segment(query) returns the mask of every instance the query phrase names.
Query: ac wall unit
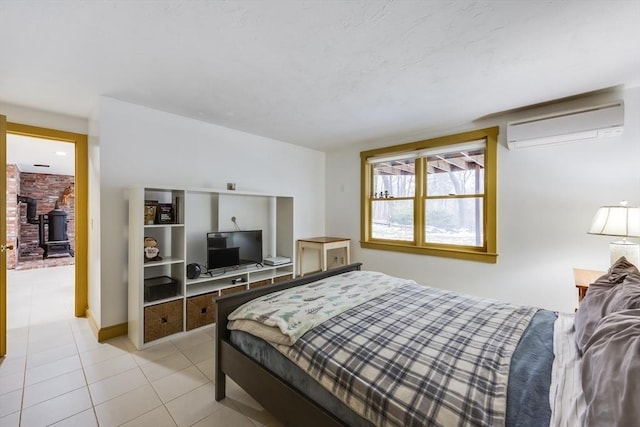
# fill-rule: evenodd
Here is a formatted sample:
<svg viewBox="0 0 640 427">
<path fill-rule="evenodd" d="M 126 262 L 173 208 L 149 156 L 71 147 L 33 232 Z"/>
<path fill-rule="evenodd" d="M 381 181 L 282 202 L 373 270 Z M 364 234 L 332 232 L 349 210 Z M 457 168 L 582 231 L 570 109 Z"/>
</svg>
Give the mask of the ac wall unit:
<svg viewBox="0 0 640 427">
<path fill-rule="evenodd" d="M 614 103 L 579 109 L 514 121 L 507 122 L 507 142 L 509 149 L 513 149 L 532 146 L 545 145 L 577 141 L 591 140 L 604 137 L 615 136 L 622 134 L 624 121 L 624 106 L 622 100 Z"/>
</svg>

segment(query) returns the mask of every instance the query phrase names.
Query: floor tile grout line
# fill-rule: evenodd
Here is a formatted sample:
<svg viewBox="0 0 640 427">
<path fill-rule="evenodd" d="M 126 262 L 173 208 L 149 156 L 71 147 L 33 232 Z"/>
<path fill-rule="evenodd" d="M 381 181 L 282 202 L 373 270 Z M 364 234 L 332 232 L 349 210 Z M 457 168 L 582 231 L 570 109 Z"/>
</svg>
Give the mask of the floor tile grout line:
<svg viewBox="0 0 640 427">
<path fill-rule="evenodd" d="M 72 392 L 87 386 L 86 382 L 85 384 L 56 395 L 43 400 L 26 407 L 24 407 L 24 400 L 22 404 L 22 409 L 27 409 L 50 400 L 64 395 L 65 394 Z M 43 381 L 38 382 L 28 386 L 29 387 L 39 384 L 50 379 L 54 379 L 68 374 L 76 371 L 81 369 L 79 369 L 72 371 L 61 374 Z M 23 395 L 27 388 L 26 385 L 23 389 Z"/>
<path fill-rule="evenodd" d="M 164 402 L 148 376 L 141 368 L 143 374 L 147 380 L 157 396 L 165 410 L 169 415 L 177 427 L 179 425 L 173 414 L 167 406 L 167 404 L 195 390 L 208 384 L 213 382 L 187 355 L 179 348 L 174 344 L 176 343 L 171 343 L 175 348 L 176 351 L 183 355 L 189 362 L 191 366 L 190 367 L 195 367 L 206 379 L 207 377 L 207 382 L 200 385 L 194 389 L 181 394 L 166 402 Z M 210 415 L 207 415 L 201 419 L 190 425 L 196 424 L 204 419 Z M 186 367 L 178 371 L 175 371 L 171 373 L 173 374 L 190 368 Z M 157 359 L 162 360 L 163 358 Z M 158 409 L 154 408 L 153 410 Z"/>
<path fill-rule="evenodd" d="M 125 341 L 114 341 L 111 345 L 116 350 L 122 350 L 122 355 L 127 354 L 133 358 L 134 365 L 140 369 L 144 377 L 143 385 L 135 389 L 149 385 L 153 391 L 153 394 L 149 393 L 149 397 L 154 396 L 158 401 L 157 407 L 142 414 L 137 414 L 133 419 L 122 422 L 127 423 L 162 407 L 166 413 L 161 416 L 166 417 L 166 421 L 179 425 L 177 421 L 186 415 L 176 409 L 173 413 L 168 409 L 171 403 L 200 388 L 211 387 L 215 384 L 211 369 L 207 368 L 211 365 L 211 358 L 214 354 L 214 347 L 209 348 L 204 344 L 206 335 L 207 340 L 215 340 L 214 330 L 202 330 L 203 336 L 197 336 L 197 332 L 192 336 L 196 337 L 194 341 L 179 339 L 174 341 L 168 340 L 170 347 L 161 351 L 163 357 L 157 358 L 154 353 L 147 355 L 136 355 L 137 350 Z M 119 355 L 115 354 L 102 360 L 102 355 L 97 352 L 96 362 L 88 366 L 80 355 L 96 349 L 100 346 L 93 346 L 91 342 L 83 342 L 87 338 L 85 326 L 86 319 L 78 319 L 74 317 L 64 318 L 55 318 L 52 323 L 62 323 L 65 329 L 70 328 L 72 337 L 66 345 L 73 344 L 68 349 L 55 352 L 56 347 L 48 348 L 48 344 L 40 340 L 41 336 L 46 338 L 47 331 L 51 324 L 43 321 L 43 317 L 33 314 L 30 307 L 25 326 L 24 337 L 20 337 L 21 346 L 25 349 L 24 361 L 16 366 L 22 365 L 22 387 L 20 395 L 20 406 L 19 421 L 23 422 L 23 406 L 25 402 L 25 396 L 29 397 L 28 390 L 25 394 L 28 367 L 32 360 L 40 361 L 50 358 L 51 363 L 57 359 L 57 354 L 70 353 L 67 357 L 77 357 L 80 361 L 80 367 L 67 372 L 61 373 L 42 381 L 50 380 L 82 368 L 82 377 L 84 381 L 84 385 L 65 392 L 76 391 L 80 388 L 84 388 L 88 394 L 87 408 L 82 411 L 75 412 L 75 408 L 71 408 L 75 413 L 55 422 L 66 420 L 86 411 L 88 416 L 89 404 L 96 424 L 100 425 L 96 408 L 101 405 L 96 405 L 89 387 L 90 366 L 110 360 Z M 183 369 L 175 370 L 166 365 L 168 369 L 163 376 L 171 375 L 186 369 L 196 368 L 193 372 L 199 381 L 203 380 L 204 382 L 166 402 L 161 399 L 158 391 L 153 385 L 148 374 L 142 369 L 146 364 L 153 363 L 177 353 L 186 360 L 175 366 L 185 365 Z M 262 423 L 245 414 L 235 402 L 231 401 L 226 405 L 243 418 L 248 425 L 259 427 L 264 427 Z M 212 412 L 198 420 L 189 421 L 190 426 L 200 423 L 221 408 L 215 409 L 211 408 Z M 119 369 L 111 371 L 103 371 L 97 367 L 96 374 L 109 372 L 105 379 L 113 376 Z M 39 356 L 34 360 L 34 355 L 50 350 L 54 350 L 50 355 Z M 34 350 L 34 345 L 39 349 L 37 353 L 31 354 L 30 350 Z M 122 393 L 100 404 L 103 404 L 126 393 Z M 35 297 L 30 293 L 28 299 L 33 303 Z M 196 350 L 195 346 L 202 346 L 201 351 Z M 42 304 L 41 298 L 37 298 L 37 303 Z M 45 401 L 59 396 L 48 397 Z M 216 405 L 212 401 L 209 405 Z M 79 375 L 75 380 L 80 380 Z M 40 314 L 47 314 L 39 311 Z M 154 375 L 150 371 L 149 375 Z"/>
<path fill-rule="evenodd" d="M 141 417 L 150 412 L 155 410 L 162 405 L 177 426 L 177 423 L 166 404 L 188 393 L 188 391 L 176 397 L 165 403 L 154 386 L 151 380 L 147 375 L 142 368 L 142 365 L 137 364 L 137 359 L 133 358 L 136 363 L 136 367 L 129 370 L 139 369 L 146 380 L 146 384 L 144 384 L 131 390 L 129 390 L 125 393 L 115 396 L 105 401 L 95 405 L 93 401 L 93 397 L 91 394 L 88 381 L 87 382 L 87 386 L 89 389 L 89 394 L 91 399 L 96 420 L 98 419 L 97 413 L 94 409 L 98 406 L 113 400 L 127 393 L 137 390 L 146 386 L 150 386 L 156 396 L 161 404 L 153 408 L 146 412 L 124 422 L 129 422 L 137 418 Z M 192 367 L 194 367 L 208 379 L 205 373 L 202 372 L 185 354 L 182 355 L 188 360 Z M 189 368 L 189 366 L 178 371 L 173 371 L 170 375 Z M 173 343 L 171 344 L 175 347 L 175 351 L 182 353 Z M 150 361 L 146 363 L 152 363 L 155 361 Z M 164 358 L 160 358 L 156 360 L 161 360 Z M 83 372 L 84 370 L 84 364 L 83 366 Z M 115 376 L 113 375 L 107 378 Z M 205 385 L 206 383 L 201 385 Z"/>
<path fill-rule="evenodd" d="M 74 371 L 65 372 L 60 374 L 35 383 L 33 384 L 27 385 L 26 381 L 27 369 L 27 364 L 29 357 L 29 351 L 31 332 L 31 319 L 30 319 L 27 331 L 27 338 L 26 351 L 24 377 L 22 391 L 22 396 L 20 408 L 19 425 L 22 425 L 22 417 L 24 410 L 38 405 L 50 400 L 80 389 L 84 387 L 86 388 L 90 399 L 91 405 L 94 411 L 94 417 L 95 415 L 95 411 L 92 399 L 88 389 L 88 385 L 86 381 L 86 375 L 81 363 L 80 364 L 84 379 L 85 379 L 85 385 L 63 393 L 49 398 L 28 407 L 24 408 L 24 399 L 26 388 L 38 384 L 70 373 Z M 53 424 L 64 420 L 65 419 L 70 418 L 84 411 L 82 410 L 61 419 L 53 421 Z M 67 325 L 73 334 L 71 323 L 71 320 L 63 320 Z M 80 358 L 78 351 L 77 344 L 73 336 L 76 347 L 76 353 Z M 38 366 L 44 366 L 45 364 Z M 97 423 L 97 416 L 96 421 Z"/>
<path fill-rule="evenodd" d="M 166 405 L 149 379 L 143 371 L 143 374 L 147 380 L 149 385 L 158 399 L 161 403 L 161 405 L 150 410 L 143 414 L 141 414 L 126 422 L 129 422 L 136 419 L 141 417 L 153 411 L 154 411 L 160 407 L 163 407 L 165 410 L 169 415 L 176 426 L 178 426 L 178 424 L 173 415 L 169 410 Z"/>
<path fill-rule="evenodd" d="M 25 364 L 23 374 L 22 392 L 21 394 L 20 409 L 19 418 L 18 416 L 19 425 L 22 425 L 22 419 L 24 407 L 24 400 L 26 387 L 27 371 L 27 366 L 29 358 L 29 352 L 31 329 L 31 319 L 32 311 L 31 309 L 33 301 L 33 286 L 30 286 L 29 301 L 29 316 L 27 324 L 26 338 L 25 351 Z"/>
<path fill-rule="evenodd" d="M 96 410 L 96 405 L 94 404 L 93 397 L 90 391 L 89 384 L 84 364 L 82 362 L 80 354 L 80 350 L 78 344 L 77 338 L 70 321 L 69 321 L 72 333 L 73 340 L 76 348 L 76 352 L 80 361 L 80 364 L 85 382 L 85 385 L 91 406 L 91 409 L 93 413 L 95 421 L 96 421 L 96 425 L 99 425 Z M 74 416 L 78 414 L 72 415 Z"/>
<path fill-rule="evenodd" d="M 123 396 L 125 394 L 138 390 L 147 386 L 151 386 L 151 388 L 157 396 L 156 391 L 150 383 L 147 383 L 133 389 L 129 390 L 125 393 L 114 396 L 107 400 L 96 405 L 92 405 L 96 419 L 99 426 L 99 421 L 96 410 L 97 407 L 103 405 L 116 399 Z M 158 395 L 158 400 L 160 401 L 160 405 L 157 406 L 142 414 L 137 415 L 133 418 L 126 420 L 119 425 L 125 424 L 138 418 L 150 412 L 151 412 L 164 405 L 161 398 Z"/>
<path fill-rule="evenodd" d="M 82 386 L 55 396 L 50 397 L 40 402 L 38 402 L 26 408 L 24 407 L 25 399 L 25 393 L 28 387 L 68 374 L 74 371 L 65 372 L 27 386 L 27 377 L 28 365 L 30 357 L 34 355 L 30 353 L 33 323 L 34 322 L 32 306 L 33 306 L 33 285 L 29 288 L 32 290 L 29 295 L 29 313 L 27 325 L 25 351 L 25 357 L 23 375 L 23 380 L 19 413 L 19 424 L 21 426 L 24 410 L 71 392 L 78 390 L 85 387 L 89 396 L 91 405 L 95 415 L 95 411 L 88 388 L 86 374 L 81 362 L 80 365 L 85 382 L 84 386 Z M 68 318 L 56 319 L 52 322 L 38 323 L 38 326 L 43 325 L 48 325 L 49 323 L 58 324 L 56 323 L 64 324 L 71 334 L 75 347 L 75 354 L 80 360 L 80 355 L 73 329 L 72 319 Z M 67 417 L 53 421 L 56 423 L 68 418 L 72 417 L 84 411 L 84 410 L 70 415 Z M 32 368 L 34 369 L 47 364 L 43 364 Z M 42 351 L 48 351 L 54 348 Z"/>
</svg>

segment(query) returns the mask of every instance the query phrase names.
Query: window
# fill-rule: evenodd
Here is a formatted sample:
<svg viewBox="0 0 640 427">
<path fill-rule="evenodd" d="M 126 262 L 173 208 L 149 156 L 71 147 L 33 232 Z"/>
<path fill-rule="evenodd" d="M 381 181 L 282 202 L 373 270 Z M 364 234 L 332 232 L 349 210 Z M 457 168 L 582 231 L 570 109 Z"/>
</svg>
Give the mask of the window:
<svg viewBox="0 0 640 427">
<path fill-rule="evenodd" d="M 498 126 L 459 134 L 361 152 L 362 182 L 362 217 L 361 246 L 365 248 L 407 252 L 496 263 L 496 159 Z"/>
</svg>

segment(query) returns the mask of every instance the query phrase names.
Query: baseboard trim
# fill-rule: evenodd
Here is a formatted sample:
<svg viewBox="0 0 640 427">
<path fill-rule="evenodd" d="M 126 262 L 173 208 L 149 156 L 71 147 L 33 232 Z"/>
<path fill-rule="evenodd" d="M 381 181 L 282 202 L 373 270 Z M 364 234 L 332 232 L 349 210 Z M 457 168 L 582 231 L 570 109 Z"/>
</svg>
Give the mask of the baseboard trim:
<svg viewBox="0 0 640 427">
<path fill-rule="evenodd" d="M 91 328 L 98 342 L 103 342 L 112 338 L 128 334 L 128 324 L 126 323 L 118 324 L 103 328 L 99 328 L 92 312 L 89 308 L 86 311 L 86 316 L 89 322 Z"/>
<path fill-rule="evenodd" d="M 102 328 L 98 332 L 98 341 L 102 342 L 115 337 L 126 335 L 128 334 L 128 323 L 124 323 Z"/>
<path fill-rule="evenodd" d="M 90 308 L 86 308 L 86 317 L 88 321 L 92 331 L 97 340 L 99 335 L 98 333 L 98 329 L 99 330 L 93 314 Z"/>
</svg>

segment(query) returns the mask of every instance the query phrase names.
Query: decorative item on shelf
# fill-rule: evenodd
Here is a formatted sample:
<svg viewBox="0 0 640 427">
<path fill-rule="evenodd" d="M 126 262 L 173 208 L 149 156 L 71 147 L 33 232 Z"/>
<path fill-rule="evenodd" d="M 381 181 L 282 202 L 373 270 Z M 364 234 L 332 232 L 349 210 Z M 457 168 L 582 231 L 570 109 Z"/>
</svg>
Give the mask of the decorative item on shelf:
<svg viewBox="0 0 640 427">
<path fill-rule="evenodd" d="M 202 269 L 199 264 L 195 263 L 191 263 L 187 265 L 186 273 L 187 277 L 187 278 L 193 280 L 193 279 L 197 279 L 201 274 L 202 273 Z"/>
<path fill-rule="evenodd" d="M 151 225 L 155 224 L 156 213 L 158 202 L 151 200 L 145 200 L 144 207 L 144 225 Z"/>
<path fill-rule="evenodd" d="M 199 278 L 202 274 L 207 274 L 211 277 L 213 277 L 212 272 L 208 271 L 207 267 L 203 265 L 196 263 L 191 263 L 187 265 L 186 271 L 187 273 L 187 278 L 191 280 Z"/>
<path fill-rule="evenodd" d="M 610 263 L 612 264 L 618 259 L 623 256 L 636 267 L 640 267 L 640 244 L 628 241 L 627 237 L 640 237 L 640 208 L 628 206 L 628 201 L 622 201 L 619 206 L 603 206 L 598 209 L 588 233 L 590 234 L 622 237 L 622 240 L 610 243 Z"/>
<path fill-rule="evenodd" d="M 67 206 L 69 203 L 69 199 L 73 193 L 73 189 L 71 186 L 67 186 L 62 193 L 60 197 L 60 205 Z"/>
<path fill-rule="evenodd" d="M 156 213 L 156 224 L 173 224 L 175 218 L 173 205 L 170 203 L 158 203 Z"/>
<path fill-rule="evenodd" d="M 384 198 L 384 193 L 382 192 L 378 193 L 374 192 L 373 196 L 375 197 L 373 198 L 379 199 Z"/>
<path fill-rule="evenodd" d="M 177 296 L 179 291 L 179 282 L 174 278 L 167 276 L 158 276 L 160 277 L 144 278 L 144 302 L 150 302 L 162 299 L 171 298 Z"/>
<path fill-rule="evenodd" d="M 144 262 L 161 261 L 162 257 L 159 255 L 159 251 L 158 244 L 155 238 L 151 237 L 144 237 Z"/>
<path fill-rule="evenodd" d="M 236 184 L 234 183 L 229 182 L 228 184 L 227 182 L 227 190 L 236 190 Z"/>
<path fill-rule="evenodd" d="M 378 193 L 374 192 L 373 194 L 373 198 L 376 199 L 390 199 L 394 198 L 394 196 L 389 194 L 389 192 L 387 191 L 382 191 Z"/>
</svg>

